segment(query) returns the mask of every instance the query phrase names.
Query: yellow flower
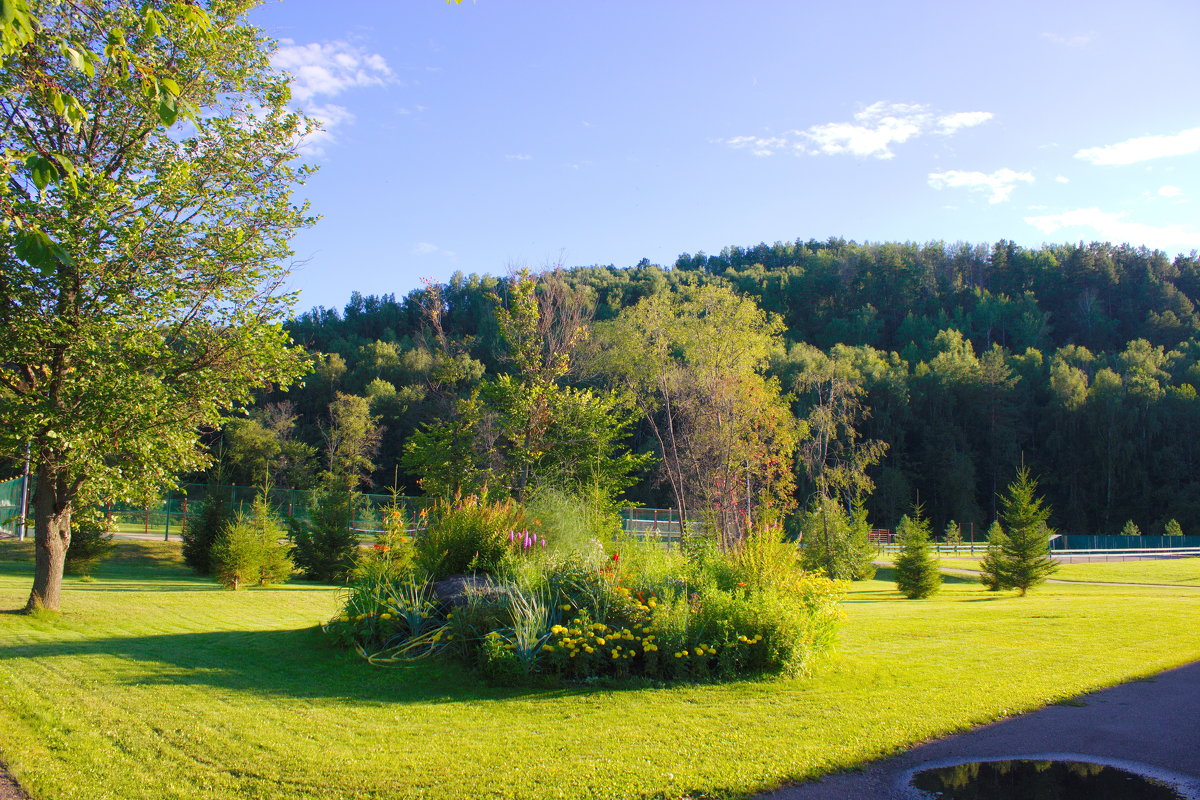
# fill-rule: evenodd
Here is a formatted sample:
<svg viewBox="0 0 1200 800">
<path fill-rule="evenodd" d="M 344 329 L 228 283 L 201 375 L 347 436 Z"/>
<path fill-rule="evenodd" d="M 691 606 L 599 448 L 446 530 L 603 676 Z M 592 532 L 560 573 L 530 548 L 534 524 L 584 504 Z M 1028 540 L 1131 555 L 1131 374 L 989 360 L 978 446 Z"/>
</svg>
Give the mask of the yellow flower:
<svg viewBox="0 0 1200 800">
<path fill-rule="evenodd" d="M 559 609 L 564 611 L 568 611 L 572 608 L 570 604 L 563 604 L 559 606 Z"/>
<path fill-rule="evenodd" d="M 594 648 L 593 648 L 589 646 L 585 646 L 584 649 L 586 653 L 590 654 L 594 652 Z"/>
<path fill-rule="evenodd" d="M 689 655 L 689 651 L 688 650 L 684 650 L 682 651 L 681 651 L 680 655 L 685 656 Z"/>
<path fill-rule="evenodd" d="M 675 652 L 674 657 L 678 659 L 682 657 L 684 653 L 680 652 Z"/>
<path fill-rule="evenodd" d="M 554 648 L 551 646 L 547 644 L 548 645 L 543 645 L 541 649 L 546 652 L 553 652 Z"/>
<path fill-rule="evenodd" d="M 549 630 L 553 634 L 560 634 L 565 632 L 567 630 L 563 626 L 559 625 L 555 625 Z"/>
<path fill-rule="evenodd" d="M 596 644 L 602 645 L 606 644 L 606 640 L 602 637 L 598 637 L 596 640 Z"/>
<path fill-rule="evenodd" d="M 611 655 L 612 658 L 615 659 L 620 657 L 620 655 L 618 651 L 614 650 Z"/>
<path fill-rule="evenodd" d="M 381 614 L 381 619 L 386 620 L 388 620 L 392 618 L 391 614 L 387 612 Z"/>
</svg>

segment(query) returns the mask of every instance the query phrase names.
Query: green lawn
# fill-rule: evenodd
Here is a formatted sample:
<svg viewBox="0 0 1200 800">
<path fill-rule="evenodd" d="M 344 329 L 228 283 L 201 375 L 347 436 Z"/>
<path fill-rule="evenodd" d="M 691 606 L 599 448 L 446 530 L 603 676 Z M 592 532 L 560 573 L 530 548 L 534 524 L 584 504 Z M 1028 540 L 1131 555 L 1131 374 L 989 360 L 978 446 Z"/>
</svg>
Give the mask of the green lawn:
<svg viewBox="0 0 1200 800">
<path fill-rule="evenodd" d="M 1200 586 L 1200 558 L 1174 558 L 1168 559 L 1097 562 L 1063 563 L 1051 577 L 1060 580 L 1142 583 L 1149 584 L 1172 584 Z M 978 569 L 979 558 L 943 556 L 941 562 L 943 567 L 972 570 Z"/>
<path fill-rule="evenodd" d="M 915 742 L 1200 658 L 1200 590 L 1054 584 L 1024 598 L 988 593 L 972 580 L 950 578 L 937 599 L 902 601 L 882 569 L 880 579 L 853 588 L 837 656 L 812 678 L 659 689 L 524 691 L 481 688 L 465 671 L 437 665 L 382 671 L 325 645 L 313 626 L 335 610 L 336 590 L 302 584 L 230 594 L 189 576 L 174 560 L 177 544 L 121 542 L 118 560 L 102 568 L 93 583 L 69 582 L 61 618 L 0 614 L 0 757 L 38 800 L 121 798 L 523 798 L 740 796 L 887 755 Z M 29 567 L 17 545 L 0 541 L 0 609 L 22 606 L 28 590 Z"/>
</svg>

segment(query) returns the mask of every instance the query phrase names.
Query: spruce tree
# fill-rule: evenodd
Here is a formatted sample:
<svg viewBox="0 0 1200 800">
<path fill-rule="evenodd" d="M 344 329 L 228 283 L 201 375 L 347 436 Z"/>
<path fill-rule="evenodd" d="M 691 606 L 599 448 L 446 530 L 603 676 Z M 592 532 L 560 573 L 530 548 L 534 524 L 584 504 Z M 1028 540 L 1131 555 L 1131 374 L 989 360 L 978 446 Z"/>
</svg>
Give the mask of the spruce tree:
<svg viewBox="0 0 1200 800">
<path fill-rule="evenodd" d="M 1132 520 L 1127 520 L 1120 532 L 1119 535 L 1126 536 L 1141 536 L 1142 532 L 1136 523 Z"/>
<path fill-rule="evenodd" d="M 920 599 L 929 597 L 940 589 L 942 581 L 938 561 L 931 548 L 929 522 L 921 517 L 921 507 L 914 509 L 914 517 L 903 516 L 897 529 L 897 537 L 900 544 L 900 551 L 895 563 L 897 588 L 909 599 Z"/>
<path fill-rule="evenodd" d="M 991 588 L 1016 588 L 1023 597 L 1029 589 L 1043 582 L 1057 568 L 1049 553 L 1049 542 L 1052 532 L 1047 523 L 1050 513 L 1036 493 L 1037 483 L 1023 466 L 1018 472 L 1017 477 L 1000 497 L 1003 526 L 998 541 L 989 537 L 989 549 L 981 563 L 981 580 Z"/>
<path fill-rule="evenodd" d="M 1183 532 L 1179 523 L 1174 519 L 1169 519 L 1164 526 L 1164 535 L 1170 537 L 1179 536 L 1183 536 Z"/>
<path fill-rule="evenodd" d="M 988 548 L 980 562 L 980 580 L 991 592 L 1001 589 L 1003 565 L 1001 557 L 1006 541 L 1006 537 L 999 521 L 994 520 L 987 531 Z"/>
<path fill-rule="evenodd" d="M 962 541 L 961 527 L 954 520 L 950 520 L 947 525 L 944 532 L 944 540 L 945 544 L 952 546 L 955 554 L 957 554 Z"/>
</svg>

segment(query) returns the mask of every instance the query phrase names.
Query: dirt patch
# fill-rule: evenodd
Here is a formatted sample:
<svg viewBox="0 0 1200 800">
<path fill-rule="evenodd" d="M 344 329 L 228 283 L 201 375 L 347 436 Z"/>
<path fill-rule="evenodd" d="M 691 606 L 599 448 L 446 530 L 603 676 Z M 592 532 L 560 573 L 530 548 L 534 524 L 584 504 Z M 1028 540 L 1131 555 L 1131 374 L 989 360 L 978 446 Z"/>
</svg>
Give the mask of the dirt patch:
<svg viewBox="0 0 1200 800">
<path fill-rule="evenodd" d="M 4 765 L 0 762 L 0 800 L 29 800 L 29 796 L 15 781 L 7 771 Z"/>
</svg>

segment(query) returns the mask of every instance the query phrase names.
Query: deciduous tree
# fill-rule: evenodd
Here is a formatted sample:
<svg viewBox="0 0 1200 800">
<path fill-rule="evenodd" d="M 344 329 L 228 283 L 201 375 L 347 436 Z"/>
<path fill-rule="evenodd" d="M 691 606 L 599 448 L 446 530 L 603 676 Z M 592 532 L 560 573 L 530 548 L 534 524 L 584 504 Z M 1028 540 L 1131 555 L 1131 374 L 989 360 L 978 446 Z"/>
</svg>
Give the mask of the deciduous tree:
<svg viewBox="0 0 1200 800">
<path fill-rule="evenodd" d="M 288 109 L 288 83 L 269 66 L 270 43 L 244 19 L 250 2 L 214 0 L 208 3 L 44 0 L 29 4 L 38 32 L 14 46 L 6 37 L 0 74 L 0 150 L 28 155 L 21 170 L 8 159 L 1 202 L 9 225 L 0 232 L 0 449 L 11 455 L 29 446 L 35 479 L 36 571 L 27 607 L 57 609 L 72 513 L 82 488 L 94 496 L 135 498 L 208 461 L 196 441 L 198 428 L 218 426 L 228 410 L 250 402 L 254 388 L 287 383 L 304 371 L 308 359 L 291 345 L 280 324 L 292 300 L 282 288 L 292 233 L 310 221 L 290 192 L 309 170 L 295 163 L 297 142 L 311 124 Z M 182 110 L 191 114 L 186 124 L 170 128 Z"/>
</svg>

